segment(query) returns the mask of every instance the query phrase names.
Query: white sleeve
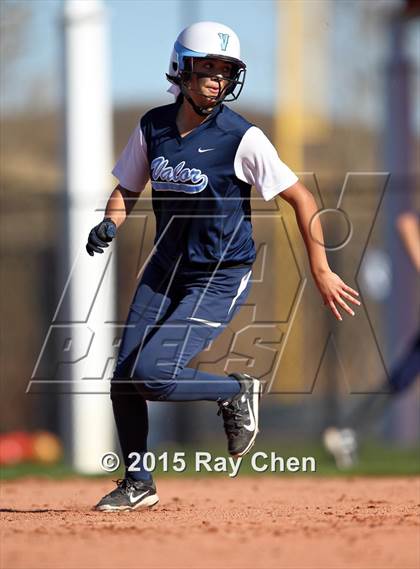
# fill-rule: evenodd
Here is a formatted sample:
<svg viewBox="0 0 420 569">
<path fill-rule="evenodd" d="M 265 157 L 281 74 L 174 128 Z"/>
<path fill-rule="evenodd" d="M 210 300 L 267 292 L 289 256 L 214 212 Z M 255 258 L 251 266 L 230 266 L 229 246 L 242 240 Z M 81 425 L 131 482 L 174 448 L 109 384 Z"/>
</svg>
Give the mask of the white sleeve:
<svg viewBox="0 0 420 569">
<path fill-rule="evenodd" d="M 281 161 L 275 148 L 263 132 L 258 127 L 252 126 L 245 133 L 240 143 L 235 156 L 234 163 L 235 175 L 241 180 L 255 186 L 259 194 L 267 201 L 291 186 L 298 181 L 298 177 L 294 173 L 288 166 Z"/>
<path fill-rule="evenodd" d="M 112 174 L 118 179 L 121 186 L 129 191 L 140 192 L 144 189 L 149 179 L 149 167 L 147 155 L 147 146 L 139 123 L 136 127 L 131 135 L 129 140 L 112 171 Z"/>
</svg>

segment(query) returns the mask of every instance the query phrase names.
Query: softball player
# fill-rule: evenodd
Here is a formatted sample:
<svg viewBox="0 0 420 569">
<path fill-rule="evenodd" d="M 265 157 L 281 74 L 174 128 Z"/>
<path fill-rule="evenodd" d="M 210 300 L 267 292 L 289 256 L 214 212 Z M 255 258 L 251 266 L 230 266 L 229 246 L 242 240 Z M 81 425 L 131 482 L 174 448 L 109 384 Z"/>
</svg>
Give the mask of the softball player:
<svg viewBox="0 0 420 569">
<path fill-rule="evenodd" d="M 170 90 L 176 97 L 175 103 L 152 109 L 141 118 L 113 170 L 119 184 L 109 198 L 104 220 L 90 232 L 87 247 L 88 254 L 102 253 L 126 218 L 150 178 L 156 226 L 153 254 L 140 280 L 131 305 L 111 386 L 111 399 L 126 470 L 124 479 L 117 481 L 117 487 L 99 501 L 95 508 L 103 511 L 130 510 L 152 506 L 159 501 L 151 474 L 142 468 L 142 458 L 147 450 L 148 421 L 147 401 L 216 401 L 223 419 L 229 454 L 242 457 L 252 448 L 258 431 L 261 381 L 246 374 L 235 373 L 223 377 L 187 367 L 188 362 L 224 330 L 246 299 L 250 291 L 252 266 L 256 256 L 252 233 L 250 199 L 252 185 L 265 201 L 281 194 L 294 208 L 308 252 L 314 277 L 326 304 L 341 321 L 335 302 L 353 315 L 344 298 L 358 305 L 357 294 L 329 269 L 324 250 L 309 235 L 309 223 L 317 208 L 312 195 L 298 180 L 297 176 L 280 160 L 275 149 L 261 130 L 223 104 L 238 98 L 244 83 L 246 67 L 240 56 L 240 44 L 237 35 L 227 26 L 212 22 L 198 22 L 182 31 L 174 45 L 167 78 L 173 84 Z M 129 471 L 131 452 L 139 453 L 138 471 Z M 312 235 L 322 244 L 322 230 L 319 222 L 313 224 Z"/>
<path fill-rule="evenodd" d="M 340 421 L 340 427 L 331 426 L 324 431 L 323 436 L 324 445 L 327 451 L 332 454 L 339 469 L 347 469 L 356 465 L 358 461 L 358 436 L 364 432 L 392 402 L 409 389 L 420 377 L 420 330 L 418 327 L 411 340 L 401 356 L 391 370 L 389 375 L 379 383 L 376 392 L 369 395 L 346 415 Z M 405 211 L 397 216 L 396 227 L 409 258 L 415 271 L 420 275 L 420 245 L 419 212 L 411 211 Z"/>
</svg>

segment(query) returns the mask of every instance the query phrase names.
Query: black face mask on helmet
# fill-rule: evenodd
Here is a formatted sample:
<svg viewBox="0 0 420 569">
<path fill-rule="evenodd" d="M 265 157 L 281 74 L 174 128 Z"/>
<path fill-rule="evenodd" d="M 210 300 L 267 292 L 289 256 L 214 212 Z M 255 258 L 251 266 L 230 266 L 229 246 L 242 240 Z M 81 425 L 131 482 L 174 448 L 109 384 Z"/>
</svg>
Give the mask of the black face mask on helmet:
<svg viewBox="0 0 420 569">
<path fill-rule="evenodd" d="M 231 65 L 232 69 L 229 77 L 217 75 L 207 72 L 199 72 L 194 70 L 194 57 L 184 57 L 184 69 L 178 76 L 174 77 L 166 74 L 167 79 L 179 87 L 182 94 L 199 116 L 207 116 L 211 114 L 216 106 L 224 102 L 228 102 L 236 100 L 239 96 L 242 90 L 244 84 L 246 73 L 246 68 L 245 64 L 231 58 L 217 55 L 214 59 L 225 61 Z M 205 96 L 212 101 L 210 106 L 200 106 L 196 104 L 190 95 L 191 89 L 189 85 L 194 74 L 198 78 L 210 78 L 218 83 L 219 91 L 217 95 L 213 96 Z M 194 90 L 195 93 L 201 94 L 200 90 Z M 222 87 L 222 81 L 226 82 L 226 86 Z M 210 54 L 207 59 L 212 59 Z M 174 62 L 173 66 L 177 65 Z M 175 73 L 178 70 L 174 69 Z"/>
</svg>

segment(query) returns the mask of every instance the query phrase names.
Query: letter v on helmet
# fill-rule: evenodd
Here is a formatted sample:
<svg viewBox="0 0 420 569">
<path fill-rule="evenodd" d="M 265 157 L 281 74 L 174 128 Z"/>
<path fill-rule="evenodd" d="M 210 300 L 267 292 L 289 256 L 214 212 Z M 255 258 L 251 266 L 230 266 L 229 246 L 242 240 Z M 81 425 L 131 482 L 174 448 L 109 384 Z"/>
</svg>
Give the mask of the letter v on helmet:
<svg viewBox="0 0 420 569">
<path fill-rule="evenodd" d="M 219 32 L 218 35 L 221 41 L 221 49 L 222 51 L 226 51 L 228 44 L 229 38 L 229 34 Z"/>
</svg>

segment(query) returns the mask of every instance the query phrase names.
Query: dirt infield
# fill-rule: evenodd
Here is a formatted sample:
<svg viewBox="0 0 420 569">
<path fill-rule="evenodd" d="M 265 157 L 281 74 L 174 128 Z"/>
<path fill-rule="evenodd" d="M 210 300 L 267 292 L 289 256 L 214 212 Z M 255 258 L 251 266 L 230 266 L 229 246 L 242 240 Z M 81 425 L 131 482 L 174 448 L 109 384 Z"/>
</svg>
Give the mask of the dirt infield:
<svg viewBox="0 0 420 569">
<path fill-rule="evenodd" d="M 67 479 L 60 481 L 33 478 L 3 483 L 1 495 L 1 565 L 2 569 L 81 568 L 269 568 L 304 569 L 380 568 L 417 569 L 420 565 L 419 510 L 420 478 L 283 478 L 279 477 L 243 478 L 163 479 L 157 484 L 161 502 L 152 510 L 143 512 L 99 513 L 91 511 L 91 505 L 113 486 L 106 480 Z"/>
</svg>

